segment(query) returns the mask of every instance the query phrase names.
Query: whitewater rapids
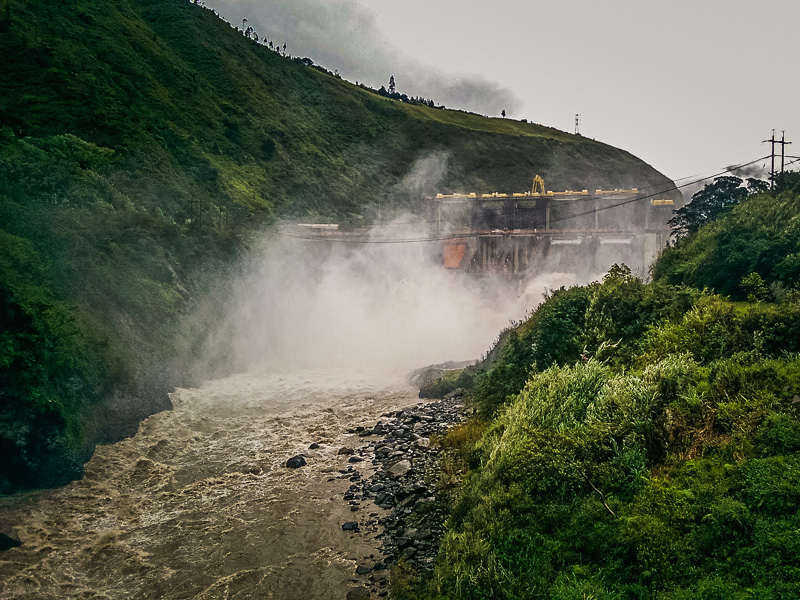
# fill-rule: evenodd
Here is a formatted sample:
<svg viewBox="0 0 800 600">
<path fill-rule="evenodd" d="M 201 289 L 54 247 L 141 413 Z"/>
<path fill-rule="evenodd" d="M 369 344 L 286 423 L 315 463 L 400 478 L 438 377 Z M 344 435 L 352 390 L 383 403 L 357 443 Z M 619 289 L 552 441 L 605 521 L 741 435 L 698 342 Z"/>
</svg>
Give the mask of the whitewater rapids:
<svg viewBox="0 0 800 600">
<path fill-rule="evenodd" d="M 0 599 L 139 599 L 162 598 L 239 599 L 260 598 L 342 600 L 352 586 L 357 561 L 378 561 L 381 557 L 374 527 L 354 533 L 341 530 L 344 521 L 373 519 L 383 512 L 372 504 L 353 514 L 341 497 L 351 482 L 338 472 L 349 464 L 337 452 L 342 446 L 359 447 L 364 440 L 346 432 L 357 425 L 373 426 L 382 414 L 420 402 L 402 373 L 329 369 L 313 371 L 239 375 L 208 383 L 197 389 L 178 389 L 172 396 L 175 408 L 146 418 L 135 436 L 112 445 L 98 447 L 82 479 L 59 489 L 38 491 L 0 499 L 0 525 L 13 527 L 24 544 L 0 555 Z M 286 459 L 300 452 L 306 454 L 308 465 L 296 470 L 284 468 Z M 369 461 L 358 463 L 364 478 L 371 474 Z M 318 450 L 307 449 L 314 442 L 321 444 Z"/>
</svg>

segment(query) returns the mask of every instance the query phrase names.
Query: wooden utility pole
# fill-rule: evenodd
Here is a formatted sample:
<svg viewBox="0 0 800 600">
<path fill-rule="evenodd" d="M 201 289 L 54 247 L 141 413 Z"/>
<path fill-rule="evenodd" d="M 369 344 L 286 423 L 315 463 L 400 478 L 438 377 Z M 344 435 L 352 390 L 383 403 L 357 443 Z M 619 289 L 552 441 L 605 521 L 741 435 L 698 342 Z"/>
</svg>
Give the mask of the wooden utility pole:
<svg viewBox="0 0 800 600">
<path fill-rule="evenodd" d="M 782 138 L 780 142 L 775 142 L 781 144 L 781 173 L 785 172 L 784 171 L 785 157 L 785 147 L 787 144 L 791 144 L 791 142 L 785 142 L 785 131 L 782 131 Z"/>
<path fill-rule="evenodd" d="M 775 166 L 776 153 L 775 152 L 775 145 L 777 144 L 781 145 L 781 167 L 780 172 L 783 173 L 785 164 L 785 146 L 792 143 L 785 141 L 785 131 L 782 131 L 782 136 L 781 140 L 775 140 L 775 131 L 773 128 L 771 138 L 763 141 L 763 143 L 771 143 L 771 156 L 770 189 L 774 189 L 774 181 L 776 173 Z"/>
<path fill-rule="evenodd" d="M 770 189 L 774 189 L 775 160 L 775 131 L 773 128 L 771 138 L 762 142 L 763 143 L 771 143 L 771 159 L 770 182 Z"/>
</svg>

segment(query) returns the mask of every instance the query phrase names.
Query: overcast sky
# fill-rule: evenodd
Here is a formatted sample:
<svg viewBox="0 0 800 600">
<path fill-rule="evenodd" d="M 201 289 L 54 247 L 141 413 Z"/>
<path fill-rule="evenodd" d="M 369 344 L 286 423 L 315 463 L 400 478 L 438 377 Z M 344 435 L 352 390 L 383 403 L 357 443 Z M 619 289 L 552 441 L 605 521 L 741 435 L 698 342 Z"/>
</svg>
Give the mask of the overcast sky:
<svg viewBox="0 0 800 600">
<path fill-rule="evenodd" d="M 513 118 L 522 118 L 572 132 L 576 113 L 580 113 L 582 134 L 630 151 L 674 179 L 697 174 L 713 174 L 731 164 L 753 160 L 769 153 L 769 145 L 760 143 L 776 128 L 778 137 L 785 128 L 788 154 L 800 155 L 800 85 L 797 64 L 800 0 L 763 0 L 759 2 L 708 0 L 580 0 L 460 2 L 437 0 L 205 0 L 231 22 L 239 24 L 244 16 L 260 34 L 286 46 L 291 55 L 307 56 L 345 78 L 378 87 L 394 75 L 399 92 L 431 98 L 438 103 L 495 116 L 503 109 Z"/>
</svg>

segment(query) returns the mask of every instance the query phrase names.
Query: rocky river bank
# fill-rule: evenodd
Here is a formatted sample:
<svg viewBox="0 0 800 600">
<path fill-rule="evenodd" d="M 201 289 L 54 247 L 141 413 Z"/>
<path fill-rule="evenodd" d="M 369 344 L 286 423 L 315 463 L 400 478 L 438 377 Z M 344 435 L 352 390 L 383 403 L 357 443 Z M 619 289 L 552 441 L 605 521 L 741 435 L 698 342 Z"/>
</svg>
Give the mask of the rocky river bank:
<svg viewBox="0 0 800 600">
<path fill-rule="evenodd" d="M 338 453 L 349 456 L 347 467 L 340 470 L 340 477 L 348 478 L 352 483 L 343 496 L 353 514 L 353 520 L 342 524 L 344 530 L 367 530 L 382 542 L 382 559 L 375 561 L 359 561 L 353 581 L 362 584 L 363 588 L 351 591 L 349 598 L 367 598 L 371 593 L 383 598 L 388 595 L 388 568 L 402 560 L 420 574 L 432 570 L 437 555 L 447 513 L 444 499 L 438 496 L 437 489 L 441 473 L 440 449 L 436 443 L 436 438 L 445 434 L 447 430 L 465 419 L 469 410 L 464 405 L 461 390 L 457 390 L 442 399 L 387 413 L 372 427 L 358 426 L 350 431 L 367 442 L 355 448 L 343 447 Z M 371 464 L 373 475 L 364 478 L 359 467 L 363 463 Z M 378 514 L 373 510 L 377 507 L 383 510 Z"/>
</svg>

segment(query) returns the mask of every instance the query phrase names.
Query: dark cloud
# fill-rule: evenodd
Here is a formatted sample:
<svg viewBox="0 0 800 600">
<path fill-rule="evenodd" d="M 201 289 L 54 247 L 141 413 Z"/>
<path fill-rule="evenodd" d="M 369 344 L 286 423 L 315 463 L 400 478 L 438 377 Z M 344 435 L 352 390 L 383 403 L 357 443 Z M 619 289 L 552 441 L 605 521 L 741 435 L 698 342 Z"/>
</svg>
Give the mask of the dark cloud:
<svg viewBox="0 0 800 600">
<path fill-rule="evenodd" d="M 215 9 L 232 24 L 240 26 L 245 17 L 259 35 L 281 45 L 287 43 L 287 52 L 296 56 L 307 56 L 319 64 L 351 81 L 358 81 L 376 88 L 388 84 L 389 75 L 395 76 L 397 90 L 410 96 L 423 96 L 444 105 L 489 115 L 498 115 L 502 109 L 512 116 L 522 105 L 520 99 L 510 90 L 479 75 L 450 75 L 442 72 L 435 66 L 405 57 L 399 47 L 384 37 L 372 12 L 350 0 L 205 0 L 208 6 Z"/>
<path fill-rule="evenodd" d="M 768 165 L 759 163 L 743 167 L 739 167 L 735 165 L 731 165 L 727 167 L 729 170 L 731 175 L 738 177 L 744 180 L 748 178 L 762 179 L 765 180 L 769 178 L 769 169 Z"/>
</svg>

